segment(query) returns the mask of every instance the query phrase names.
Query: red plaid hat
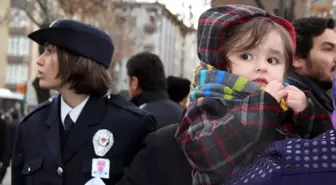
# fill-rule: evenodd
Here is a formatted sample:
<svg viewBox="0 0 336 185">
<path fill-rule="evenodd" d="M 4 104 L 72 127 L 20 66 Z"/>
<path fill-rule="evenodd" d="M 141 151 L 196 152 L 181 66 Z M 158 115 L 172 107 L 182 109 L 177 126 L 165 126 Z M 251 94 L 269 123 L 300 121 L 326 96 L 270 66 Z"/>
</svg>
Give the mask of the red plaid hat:
<svg viewBox="0 0 336 185">
<path fill-rule="evenodd" d="M 295 30 L 290 22 L 282 18 L 272 15 L 261 9 L 255 7 L 244 5 L 226 5 L 212 8 L 206 11 L 200 16 L 199 21 L 197 32 L 198 36 L 198 55 L 200 60 L 213 66 L 216 68 L 221 69 L 226 68 L 226 63 L 223 62 L 218 50 L 225 35 L 225 30 L 227 30 L 229 26 L 246 22 L 252 18 L 258 16 L 267 17 L 271 19 L 286 29 L 292 38 L 295 47 L 296 44 L 296 37 Z"/>
</svg>

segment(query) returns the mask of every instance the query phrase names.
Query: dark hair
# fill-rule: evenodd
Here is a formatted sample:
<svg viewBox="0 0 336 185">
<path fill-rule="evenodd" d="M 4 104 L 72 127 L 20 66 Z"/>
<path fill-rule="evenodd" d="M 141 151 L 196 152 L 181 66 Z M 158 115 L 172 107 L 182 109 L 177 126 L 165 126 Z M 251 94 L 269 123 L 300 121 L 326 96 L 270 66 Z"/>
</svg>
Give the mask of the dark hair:
<svg viewBox="0 0 336 185">
<path fill-rule="evenodd" d="M 164 89 L 166 88 L 166 82 L 164 68 L 163 64 L 161 60 L 157 55 L 147 52 L 143 52 L 135 55 L 130 58 L 127 63 L 127 72 L 129 77 L 137 77 L 139 81 L 139 85 L 142 90 L 145 91 L 150 91 Z"/>
<path fill-rule="evenodd" d="M 60 48 L 57 48 L 57 52 L 59 63 L 59 69 L 58 76 L 60 76 L 62 81 L 62 85 L 69 84 L 71 89 L 72 89 L 78 94 L 83 94 L 100 97 L 106 95 L 110 88 L 111 84 L 111 78 L 107 71 L 103 66 L 92 60 L 84 57 L 79 56 Z"/>
<path fill-rule="evenodd" d="M 175 102 L 178 103 L 181 101 L 189 94 L 191 82 L 187 79 L 171 76 L 170 75 L 167 79 L 167 89 L 170 99 Z"/>
<path fill-rule="evenodd" d="M 298 57 L 303 58 L 307 58 L 309 55 L 310 51 L 313 47 L 313 38 L 318 36 L 322 34 L 326 29 L 334 29 L 335 25 L 335 21 L 331 18 L 309 17 L 305 17 L 307 18 L 302 18 L 294 20 L 292 23 L 295 29 L 296 35 L 296 43 L 297 45 L 295 55 Z"/>
<path fill-rule="evenodd" d="M 219 50 L 220 54 L 223 59 L 223 61 L 227 61 L 229 67 L 231 62 L 228 59 L 228 54 L 231 52 L 238 52 L 247 51 L 255 48 L 262 43 L 266 35 L 275 29 L 279 33 L 283 41 L 284 45 L 286 66 L 288 70 L 293 61 L 294 51 L 294 44 L 292 39 L 288 31 L 282 26 L 271 19 L 266 17 L 254 17 L 246 22 L 239 24 L 230 26 L 225 34 L 221 44 L 221 48 Z M 251 33 L 247 41 L 241 44 L 238 44 L 241 40 L 247 33 Z"/>
</svg>

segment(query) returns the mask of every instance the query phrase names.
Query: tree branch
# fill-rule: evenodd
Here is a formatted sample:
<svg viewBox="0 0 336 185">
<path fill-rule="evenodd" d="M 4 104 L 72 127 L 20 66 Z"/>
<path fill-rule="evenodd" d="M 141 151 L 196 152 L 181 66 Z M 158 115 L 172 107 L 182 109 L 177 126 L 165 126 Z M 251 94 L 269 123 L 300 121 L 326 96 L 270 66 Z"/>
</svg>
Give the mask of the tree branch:
<svg viewBox="0 0 336 185">
<path fill-rule="evenodd" d="M 7 9 L 5 13 L 4 11 L 4 15 L 1 17 L 0 18 L 0 25 L 3 24 L 8 24 L 8 23 L 10 19 L 10 9 Z"/>
<path fill-rule="evenodd" d="M 265 10 L 265 8 L 262 2 L 260 1 L 262 0 L 255 0 L 255 2 L 257 6 L 258 7 Z"/>
<path fill-rule="evenodd" d="M 52 20 L 51 21 L 52 17 L 51 19 L 52 16 L 50 11 L 48 11 L 48 7 L 47 2 L 48 4 L 47 0 L 36 0 L 42 12 L 41 13 L 41 17 L 43 17 L 44 16 L 46 20 L 47 18 L 47 22 L 51 22 Z"/>
<path fill-rule="evenodd" d="M 33 16 L 31 11 L 29 11 L 25 8 L 20 7 L 20 9 L 24 11 L 30 20 L 39 27 L 41 27 L 42 24 L 37 21 L 37 18 L 36 20 L 34 16 Z"/>
<path fill-rule="evenodd" d="M 38 21 L 40 19 L 36 18 L 35 19 L 34 13 L 38 12 L 39 11 L 35 9 L 35 3 L 30 1 L 24 0 L 13 0 L 12 2 L 12 6 L 17 8 L 25 12 L 25 13 L 30 20 L 39 27 L 43 24 Z"/>
</svg>

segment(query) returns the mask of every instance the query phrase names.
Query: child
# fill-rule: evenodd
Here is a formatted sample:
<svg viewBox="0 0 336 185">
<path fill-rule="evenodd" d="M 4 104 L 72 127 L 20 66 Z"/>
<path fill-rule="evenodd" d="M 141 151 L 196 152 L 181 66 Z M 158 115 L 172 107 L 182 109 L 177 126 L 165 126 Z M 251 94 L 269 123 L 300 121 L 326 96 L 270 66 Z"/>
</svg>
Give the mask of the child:
<svg viewBox="0 0 336 185">
<path fill-rule="evenodd" d="M 291 66 L 296 39 L 294 29 L 289 22 L 281 18 L 273 16 L 258 8 L 242 5 L 226 5 L 209 9 L 200 16 L 198 31 L 198 55 L 202 63 L 196 70 L 193 84 L 194 88 L 189 95 L 190 103 L 184 113 L 179 127 L 176 134 L 176 138 L 187 158 L 194 169 L 193 178 L 193 185 L 212 185 L 225 183 L 230 175 L 241 167 L 245 167 L 258 157 L 274 140 L 281 140 L 287 138 L 313 138 L 324 131 L 332 128 L 330 117 L 323 108 L 316 104 L 300 90 L 293 86 L 288 86 L 283 82 L 287 71 Z"/>
</svg>

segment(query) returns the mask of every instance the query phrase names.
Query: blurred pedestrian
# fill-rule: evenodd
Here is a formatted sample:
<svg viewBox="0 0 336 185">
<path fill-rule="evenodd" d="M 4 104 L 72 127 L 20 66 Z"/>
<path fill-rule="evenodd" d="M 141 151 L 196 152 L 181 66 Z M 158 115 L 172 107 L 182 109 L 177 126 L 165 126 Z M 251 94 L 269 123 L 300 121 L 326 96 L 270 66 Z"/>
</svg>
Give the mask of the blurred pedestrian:
<svg viewBox="0 0 336 185">
<path fill-rule="evenodd" d="M 178 123 L 182 109 L 179 105 L 169 99 L 169 96 L 167 90 L 165 73 L 163 64 L 161 60 L 157 55 L 150 53 L 146 52 L 142 52 L 131 57 L 127 62 L 127 71 L 129 79 L 129 94 L 131 98 L 131 102 L 140 108 L 153 114 L 158 122 L 158 129 L 166 125 Z"/>
<path fill-rule="evenodd" d="M 292 71 L 288 73 L 286 82 L 304 91 L 308 90 L 313 94 L 312 98 L 331 114 L 333 107 L 332 101 L 326 92 L 327 90 L 331 89 L 333 77 L 336 67 L 336 42 L 335 21 L 331 18 L 309 17 L 305 17 L 293 21 L 293 25 L 297 36 L 296 41 L 297 45 L 295 53 L 295 57 L 292 66 Z"/>
<path fill-rule="evenodd" d="M 7 149 L 8 147 L 7 142 L 8 144 L 7 131 L 7 123 L 5 120 L 5 116 L 4 118 L 3 114 L 0 114 L 0 185 L 5 176 L 7 167 L 6 164 L 6 160 L 8 149 Z"/>
<path fill-rule="evenodd" d="M 191 82 L 187 79 L 171 76 L 170 75 L 167 79 L 167 86 L 169 97 L 170 99 L 178 104 L 183 108 L 185 108 L 187 104 L 187 100 L 190 89 L 190 86 Z"/>
</svg>

